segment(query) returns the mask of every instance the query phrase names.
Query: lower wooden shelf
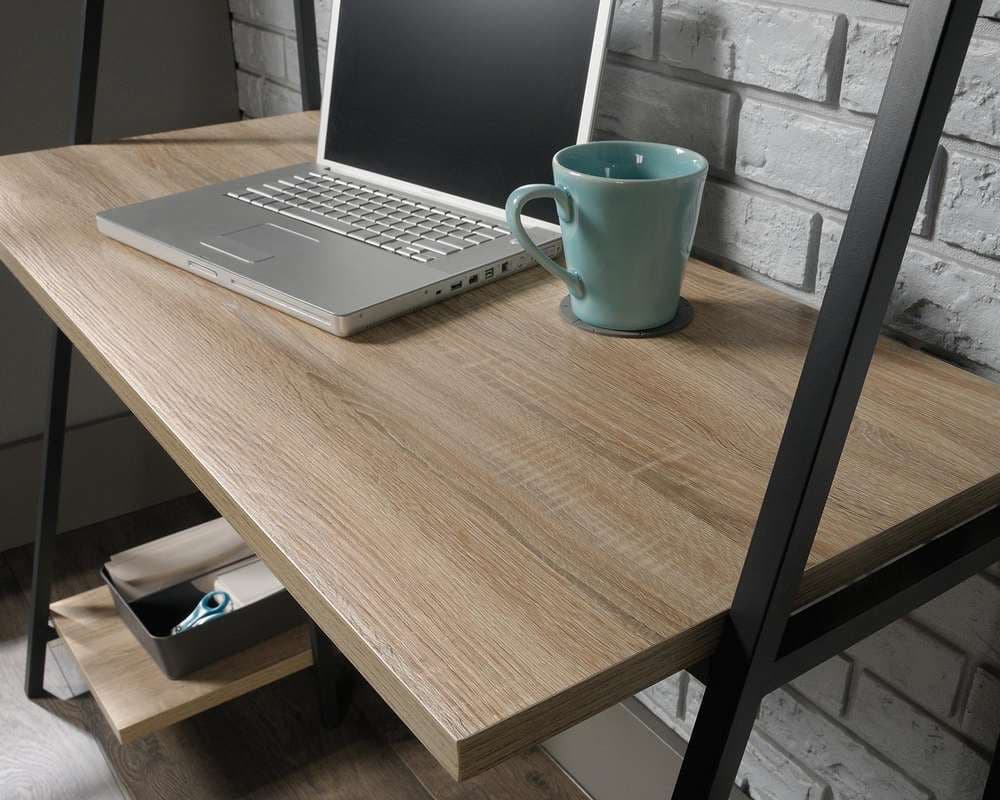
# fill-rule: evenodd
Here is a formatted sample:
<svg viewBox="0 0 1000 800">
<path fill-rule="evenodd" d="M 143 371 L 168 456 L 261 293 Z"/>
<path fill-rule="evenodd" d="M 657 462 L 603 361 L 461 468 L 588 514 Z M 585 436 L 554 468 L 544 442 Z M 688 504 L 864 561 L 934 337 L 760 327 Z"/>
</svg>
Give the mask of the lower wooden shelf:
<svg viewBox="0 0 1000 800">
<path fill-rule="evenodd" d="M 306 627 L 302 626 L 210 665 L 181 680 L 171 680 L 164 675 L 123 623 L 117 613 L 109 590 L 104 586 L 51 604 L 51 617 L 59 635 L 73 655 L 96 700 L 120 742 L 130 742 L 311 666 L 312 656 Z"/>
</svg>

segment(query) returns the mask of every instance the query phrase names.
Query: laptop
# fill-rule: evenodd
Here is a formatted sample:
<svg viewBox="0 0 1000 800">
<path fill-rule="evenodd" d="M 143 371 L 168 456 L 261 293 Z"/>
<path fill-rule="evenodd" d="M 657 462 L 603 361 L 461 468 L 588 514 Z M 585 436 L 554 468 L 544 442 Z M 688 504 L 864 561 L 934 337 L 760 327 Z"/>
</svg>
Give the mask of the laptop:
<svg viewBox="0 0 1000 800">
<path fill-rule="evenodd" d="M 522 184 L 552 181 L 551 158 L 560 148 L 590 139 L 612 12 L 610 0 L 333 0 L 317 160 L 97 214 L 97 227 L 103 234 L 342 337 L 348 336 L 386 320 L 501 279 L 534 264 L 507 231 L 503 209 L 508 193 Z M 535 203 L 525 220 L 530 236 L 550 255 L 561 248 L 554 204 Z"/>
</svg>

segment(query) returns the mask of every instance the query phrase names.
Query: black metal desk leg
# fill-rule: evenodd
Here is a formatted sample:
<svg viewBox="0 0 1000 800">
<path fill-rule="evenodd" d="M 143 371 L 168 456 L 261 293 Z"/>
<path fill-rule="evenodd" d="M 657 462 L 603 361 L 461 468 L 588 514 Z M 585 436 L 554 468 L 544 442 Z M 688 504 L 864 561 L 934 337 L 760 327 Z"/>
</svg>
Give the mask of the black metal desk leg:
<svg viewBox="0 0 1000 800">
<path fill-rule="evenodd" d="M 88 144 L 92 142 L 95 112 L 104 9 L 104 0 L 82 0 L 81 19 L 82 31 L 79 54 L 77 62 L 77 73 L 74 124 L 72 138 L 73 144 Z"/>
<path fill-rule="evenodd" d="M 54 545 L 57 529 L 65 430 L 72 348 L 70 342 L 59 329 L 55 328 L 53 336 L 50 371 L 49 392 L 43 437 L 43 466 L 34 554 L 32 592 L 28 630 L 25 692 L 30 699 L 43 696 L 46 645 L 53 637 L 48 621 Z"/>
<path fill-rule="evenodd" d="M 871 362 L 915 218 L 981 6 L 981 0 L 930 0 L 911 4 L 859 179 L 839 250 L 734 597 L 719 652 L 712 658 L 708 686 L 673 793 L 674 800 L 728 800 L 758 708 L 775 668 L 808 559 Z"/>
<path fill-rule="evenodd" d="M 319 110 L 322 102 L 322 94 L 318 58 L 318 46 L 314 0 L 293 0 L 296 28 L 302 104 L 304 111 Z"/>
<path fill-rule="evenodd" d="M 332 728 L 338 726 L 345 716 L 350 703 L 355 675 L 353 667 L 315 623 L 309 622 L 310 640 L 312 650 L 320 704 L 321 719 L 324 726 Z"/>
</svg>

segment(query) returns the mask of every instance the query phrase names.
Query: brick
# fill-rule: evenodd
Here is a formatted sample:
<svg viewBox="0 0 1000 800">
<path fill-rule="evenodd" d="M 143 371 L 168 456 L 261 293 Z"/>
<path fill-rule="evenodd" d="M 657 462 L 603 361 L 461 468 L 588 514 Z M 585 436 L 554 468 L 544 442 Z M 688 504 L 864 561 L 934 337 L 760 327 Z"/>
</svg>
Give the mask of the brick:
<svg viewBox="0 0 1000 800">
<path fill-rule="evenodd" d="M 899 25 L 864 19 L 852 19 L 848 27 L 846 56 L 841 94 L 841 105 L 855 111 L 872 114 L 876 113 L 880 104 L 895 52 L 899 42 L 901 29 Z"/>
<path fill-rule="evenodd" d="M 715 0 L 664 0 L 661 24 L 660 58 L 669 63 L 718 77 L 820 101 L 828 100 L 832 77 L 829 68 L 843 15 L 768 3 L 737 0 L 720 3 Z"/>
<path fill-rule="evenodd" d="M 967 54 L 965 63 L 945 127 L 946 133 L 984 143 L 1000 146 L 1000 65 L 1000 42 L 982 39 L 973 39 Z"/>
<path fill-rule="evenodd" d="M 996 100 L 1000 92 L 1000 43 L 976 37 L 971 43 L 949 116 L 945 125 L 945 133 L 993 145 L 1000 145 L 1000 103 Z M 875 114 L 879 107 L 900 37 L 900 26 L 871 20 L 853 20 L 849 28 L 841 101 L 844 107 L 864 113 Z"/>
<path fill-rule="evenodd" d="M 1000 0 L 984 0 L 981 11 L 981 16 L 989 17 L 1000 18 Z M 899 5 L 908 5 L 908 0 L 880 0 L 883 2 L 887 2 Z"/>
<path fill-rule="evenodd" d="M 300 89 L 301 85 L 301 79 L 298 58 L 298 47 L 297 40 L 291 37 L 287 37 L 284 42 L 285 56 L 288 83 L 296 89 Z"/>
<path fill-rule="evenodd" d="M 856 700 L 852 707 L 852 728 L 872 747 L 880 751 L 915 779 L 934 792 L 935 797 L 951 800 L 980 800 L 989 765 L 981 755 L 968 747 L 957 735 L 898 694 L 889 686 L 865 671 L 859 679 Z"/>
<path fill-rule="evenodd" d="M 744 191 L 736 187 L 712 182 L 706 188 L 695 244 L 699 251 L 706 251 L 783 283 L 800 288 L 808 287 L 813 278 L 814 271 L 812 242 L 819 236 L 821 221 L 820 215 L 778 200 Z"/>
<path fill-rule="evenodd" d="M 791 682 L 792 687 L 815 704 L 832 715 L 837 716 L 843 713 L 853 666 L 852 662 L 841 655 L 838 655 L 797 678 Z"/>
<path fill-rule="evenodd" d="M 736 163 L 737 174 L 756 181 L 844 211 L 849 209 L 870 137 L 870 128 L 838 121 L 770 103 L 749 100 L 744 103 L 740 120 L 740 132 Z M 926 189 L 914 227 L 914 232 L 923 233 L 928 225 L 928 210 L 936 193 Z"/>
<path fill-rule="evenodd" d="M 262 95 L 264 79 L 241 70 L 237 70 L 236 75 L 240 108 L 247 117 L 258 118 L 264 116 Z"/>
<path fill-rule="evenodd" d="M 655 12 L 653 0 L 618 0 L 609 41 L 609 49 L 616 52 L 649 60 L 654 59 L 654 44 Z"/>
<path fill-rule="evenodd" d="M 756 800 L 832 800 L 832 794 L 828 785 L 805 766 L 780 748 L 764 734 L 754 731 L 751 735 L 741 764 L 737 774 L 737 785 L 748 795 Z"/>
<path fill-rule="evenodd" d="M 936 599 L 916 610 L 911 616 L 920 623 L 934 630 L 962 649 L 971 659 L 1000 664 L 1000 585 L 988 578 L 981 576 L 975 576 Z"/>
<path fill-rule="evenodd" d="M 927 343 L 938 349 L 995 369 L 1000 369 L 1000 277 L 910 247 L 906 254 L 887 317 L 889 327 Z"/>
<path fill-rule="evenodd" d="M 295 31 L 295 21 L 293 4 L 287 0 L 230 0 L 230 9 L 234 17 L 252 23 L 291 31 Z"/>
<path fill-rule="evenodd" d="M 280 34 L 234 21 L 233 26 L 234 49 L 238 67 L 260 75 L 282 79 L 286 78 L 285 59 L 285 37 Z"/>
<path fill-rule="evenodd" d="M 981 16 L 988 17 L 1000 18 L 1000 0 L 984 0 L 981 11 Z M 908 0 L 879 0 L 883 2 L 891 3 L 897 5 L 909 5 Z"/>
<path fill-rule="evenodd" d="M 1000 282 L 997 277 L 950 259 L 945 259 L 911 246 L 905 254 L 886 320 L 890 328 L 941 350 L 993 369 L 1000 369 Z M 816 290 L 818 297 L 825 293 L 843 231 L 841 224 L 831 219 L 824 219 L 817 261 Z"/>
<path fill-rule="evenodd" d="M 764 698 L 757 727 L 769 736 L 777 745 L 803 763 L 829 785 L 838 800 L 931 800 L 931 795 L 844 728 L 813 707 L 805 705 L 787 691 L 779 690 Z"/>
<path fill-rule="evenodd" d="M 686 738 L 690 736 L 690 730 L 693 725 L 693 719 L 690 725 L 684 725 L 684 711 L 685 691 L 687 687 L 688 677 L 685 673 L 678 673 L 637 694 L 636 697 L 650 710 L 666 723 L 671 728 Z"/>
<path fill-rule="evenodd" d="M 287 75 L 287 81 L 294 88 L 298 89 L 301 85 L 301 81 L 298 58 L 298 52 L 297 39 L 288 36 L 285 41 L 285 52 Z M 325 47 L 321 44 L 317 46 L 320 81 L 322 86 L 324 78 L 327 52 Z"/>
<path fill-rule="evenodd" d="M 263 115 L 269 116 L 300 112 L 302 108 L 302 100 L 299 92 L 269 81 L 264 81 L 262 85 L 262 97 Z"/>
<path fill-rule="evenodd" d="M 946 179 L 939 214 L 938 237 L 956 246 L 994 258 L 1000 258 L 1000 175 L 1000 161 L 972 154 L 953 152 L 949 160 Z"/>
<path fill-rule="evenodd" d="M 663 142 L 691 148 L 704 155 L 713 167 L 726 169 L 732 160 L 731 122 L 736 111 L 736 96 L 731 93 L 609 63 L 605 70 L 603 88 L 599 104 L 597 127 L 618 137 Z"/>
<path fill-rule="evenodd" d="M 908 697 L 942 718 L 950 717 L 962 676 L 965 660 L 961 652 L 946 642 L 906 620 L 901 620 L 890 625 L 851 648 L 848 652 L 861 666 L 902 691 Z"/>
<path fill-rule="evenodd" d="M 327 41 L 329 37 L 329 31 L 331 23 L 332 9 L 332 0 L 316 0 L 315 4 L 316 12 L 316 23 L 318 40 Z"/>
<path fill-rule="evenodd" d="M 843 232 L 843 224 L 833 219 L 824 216 L 818 252 L 815 288 L 817 295 L 822 296 L 826 291 L 838 251 Z"/>
<path fill-rule="evenodd" d="M 850 125 L 764 102 L 749 99 L 742 108 L 736 166 L 736 174 L 842 210 L 849 208 L 870 133 L 866 127 Z"/>
<path fill-rule="evenodd" d="M 962 730 L 977 742 L 988 752 L 992 752 L 997 744 L 1000 727 L 1000 677 L 995 673 L 981 667 L 974 674 L 962 722 Z"/>
</svg>

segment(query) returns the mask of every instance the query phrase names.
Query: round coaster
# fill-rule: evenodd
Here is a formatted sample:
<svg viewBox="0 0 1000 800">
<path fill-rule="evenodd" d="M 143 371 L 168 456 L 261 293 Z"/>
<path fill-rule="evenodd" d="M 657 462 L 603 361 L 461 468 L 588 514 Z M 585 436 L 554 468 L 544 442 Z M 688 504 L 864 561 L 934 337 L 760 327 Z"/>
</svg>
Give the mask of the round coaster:
<svg viewBox="0 0 1000 800">
<path fill-rule="evenodd" d="M 622 331 L 596 327 L 583 322 L 576 317 L 571 309 L 570 296 L 565 296 L 559 306 L 560 313 L 564 320 L 579 329 L 600 335 L 627 338 L 649 338 L 669 335 L 680 331 L 688 326 L 694 317 L 694 311 L 691 305 L 685 298 L 681 297 L 676 315 L 671 321 L 663 325 L 652 329 L 635 331 Z"/>
</svg>

